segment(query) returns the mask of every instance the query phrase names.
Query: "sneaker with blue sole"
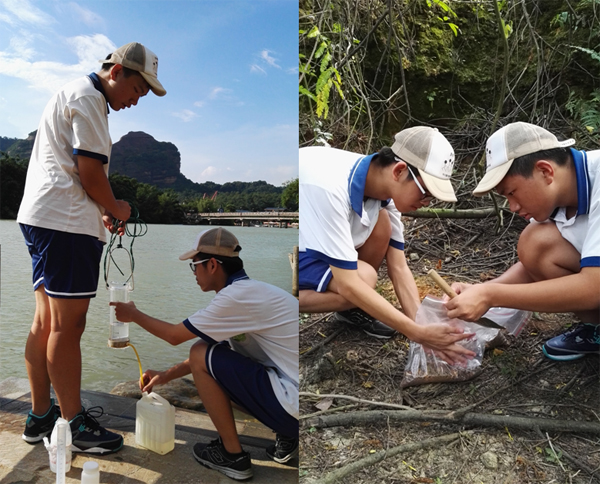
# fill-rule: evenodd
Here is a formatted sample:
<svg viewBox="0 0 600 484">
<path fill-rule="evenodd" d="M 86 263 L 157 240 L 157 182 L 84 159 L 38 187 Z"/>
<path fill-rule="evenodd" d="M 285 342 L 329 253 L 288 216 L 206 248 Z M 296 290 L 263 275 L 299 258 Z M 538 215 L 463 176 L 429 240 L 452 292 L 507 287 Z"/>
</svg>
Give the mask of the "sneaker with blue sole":
<svg viewBox="0 0 600 484">
<path fill-rule="evenodd" d="M 117 452 L 123 447 L 123 436 L 107 430 L 99 424 L 97 420 L 103 413 L 103 409 L 98 406 L 86 410 L 84 409 L 69 422 L 72 433 L 72 452 L 78 452 L 96 454 L 105 454 Z"/>
<path fill-rule="evenodd" d="M 550 359 L 557 361 L 569 361 L 581 358 L 588 354 L 600 354 L 600 326 L 587 323 L 583 323 L 570 330 L 547 341 L 543 346 L 543 353 Z"/>
<path fill-rule="evenodd" d="M 37 416 L 30 411 L 27 418 L 24 432 L 22 435 L 22 439 L 29 444 L 35 444 L 42 441 L 44 437 L 50 435 L 54 427 L 56 420 L 60 417 L 61 413 L 59 407 L 55 404 L 54 399 L 51 399 L 50 409 L 43 416 Z"/>
</svg>

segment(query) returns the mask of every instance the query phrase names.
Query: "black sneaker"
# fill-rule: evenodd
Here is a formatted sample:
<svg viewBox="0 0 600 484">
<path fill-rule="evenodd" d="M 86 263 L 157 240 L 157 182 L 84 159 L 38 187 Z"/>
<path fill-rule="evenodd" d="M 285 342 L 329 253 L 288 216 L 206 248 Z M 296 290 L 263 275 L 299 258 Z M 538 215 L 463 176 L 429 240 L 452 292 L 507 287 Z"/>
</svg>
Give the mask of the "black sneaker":
<svg viewBox="0 0 600 484">
<path fill-rule="evenodd" d="M 600 353 L 600 326 L 586 323 L 576 325 L 576 327 L 566 332 L 547 341 L 543 346 L 543 352 L 548 358 L 558 361 L 568 361 L 581 358 L 587 354 L 596 354 Z"/>
<path fill-rule="evenodd" d="M 376 338 L 385 339 L 389 339 L 398 333 L 396 331 L 383 323 L 375 319 L 360 309 L 358 308 L 357 308 L 335 313 L 334 317 L 337 321 L 355 326 L 363 330 L 367 334 Z"/>
<path fill-rule="evenodd" d="M 220 438 L 212 441 L 207 445 L 199 443 L 194 446 L 193 450 L 193 454 L 198 462 L 207 467 L 218 471 L 235 480 L 246 480 L 253 477 L 250 455 L 246 452 L 242 452 L 237 454 L 230 454 L 224 447 Z"/>
<path fill-rule="evenodd" d="M 299 437 L 289 438 L 276 433 L 276 440 L 275 445 L 267 446 L 266 452 L 267 456 L 276 462 L 283 464 L 287 462 L 298 455 L 299 451 Z"/>
<path fill-rule="evenodd" d="M 72 433 L 72 451 L 97 454 L 115 453 L 123 447 L 123 437 L 100 426 L 97 420 L 103 413 L 103 409 L 97 406 L 86 410 L 84 409 L 69 422 Z"/>
<path fill-rule="evenodd" d="M 49 410 L 42 416 L 35 415 L 30 411 L 27 418 L 24 432 L 21 438 L 31 445 L 42 441 L 44 437 L 50 435 L 54 427 L 56 420 L 61 416 L 59 407 L 54 403 L 54 399 L 51 399 L 51 404 Z"/>
</svg>

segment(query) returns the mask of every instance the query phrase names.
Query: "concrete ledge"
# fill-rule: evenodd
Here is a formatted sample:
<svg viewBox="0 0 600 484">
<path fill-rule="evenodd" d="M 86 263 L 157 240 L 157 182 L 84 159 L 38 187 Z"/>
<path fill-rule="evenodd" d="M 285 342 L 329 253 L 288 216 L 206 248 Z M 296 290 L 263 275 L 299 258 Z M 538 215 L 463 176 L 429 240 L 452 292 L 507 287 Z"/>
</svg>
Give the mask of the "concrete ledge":
<svg viewBox="0 0 600 484">
<path fill-rule="evenodd" d="M 135 399 L 89 391 L 82 391 L 82 399 L 85 407 L 101 405 L 106 413 L 99 420 L 102 425 L 123 435 L 125 441 L 123 449 L 117 453 L 103 457 L 86 454 L 74 454 L 71 470 L 67 474 L 66 484 L 79 484 L 83 463 L 91 459 L 99 463 L 102 483 L 127 484 L 168 484 L 217 483 L 230 484 L 234 481 L 215 471 L 206 468 L 197 463 L 192 454 L 192 446 L 198 442 L 208 442 L 216 437 L 216 431 L 207 414 L 176 408 L 175 450 L 163 456 L 136 446 L 135 441 Z M 30 445 L 21 439 L 27 414 L 31 408 L 29 387 L 26 379 L 10 378 L 0 382 L 0 475 L 0 483 L 5 484 L 19 484 L 23 483 L 54 484 L 57 476 L 50 471 L 47 452 L 42 444 Z M 298 471 L 297 467 L 280 465 L 268 459 L 264 450 L 275 439 L 272 431 L 258 423 L 236 421 L 243 448 L 251 453 L 255 477 L 251 482 L 270 484 L 289 484 L 298 482 Z M 297 458 L 291 463 L 297 466 Z"/>
</svg>

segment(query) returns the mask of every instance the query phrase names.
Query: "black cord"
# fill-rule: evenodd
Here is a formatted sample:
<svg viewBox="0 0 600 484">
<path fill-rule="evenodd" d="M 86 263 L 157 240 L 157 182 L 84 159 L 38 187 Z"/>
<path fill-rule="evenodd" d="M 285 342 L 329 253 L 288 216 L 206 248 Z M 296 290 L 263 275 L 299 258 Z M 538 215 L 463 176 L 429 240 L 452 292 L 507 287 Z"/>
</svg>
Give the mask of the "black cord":
<svg viewBox="0 0 600 484">
<path fill-rule="evenodd" d="M 133 254 L 133 245 L 136 238 L 146 235 L 148 228 L 146 223 L 139 218 L 139 211 L 130 201 L 131 215 L 125 226 L 125 235 L 130 238 L 130 242 L 129 249 L 122 246 L 122 236 L 115 232 L 111 234 L 107 247 L 104 259 L 104 278 L 107 289 L 109 286 L 108 277 L 111 261 L 123 277 L 125 275 L 113 257 L 113 252 L 118 249 L 122 249 L 126 251 L 129 257 L 130 263 L 130 269 L 131 273 L 125 282 L 125 284 L 132 280 L 135 266 L 135 262 Z M 113 227 L 117 227 L 121 221 L 113 219 Z M 115 245 L 118 237 L 118 242 L 116 246 Z"/>
</svg>

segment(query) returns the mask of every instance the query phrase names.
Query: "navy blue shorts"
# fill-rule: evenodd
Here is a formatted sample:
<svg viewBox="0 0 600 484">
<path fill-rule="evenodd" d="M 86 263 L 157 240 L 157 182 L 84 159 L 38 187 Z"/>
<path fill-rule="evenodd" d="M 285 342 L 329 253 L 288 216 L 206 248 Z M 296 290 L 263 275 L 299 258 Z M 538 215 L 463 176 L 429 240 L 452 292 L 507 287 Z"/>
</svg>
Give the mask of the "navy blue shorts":
<svg viewBox="0 0 600 484">
<path fill-rule="evenodd" d="M 220 343 L 208 346 L 205 360 L 207 369 L 211 375 L 225 391 L 233 402 L 245 409 L 262 423 L 277 433 L 289 438 L 298 437 L 299 433 L 299 425 L 298 420 L 286 412 L 279 402 L 273 391 L 270 379 L 265 367 L 261 364 L 232 350 L 227 344 Z"/>
<path fill-rule="evenodd" d="M 56 298 L 67 298 L 82 299 L 95 297 L 97 291 L 101 258 L 104 244 L 96 238 L 89 235 L 75 234 L 21 224 L 19 224 L 32 260 L 33 274 L 33 287 L 35 291 L 43 283 L 46 295 Z"/>
<path fill-rule="evenodd" d="M 313 258 L 307 255 L 306 252 L 300 252 L 299 257 L 299 290 L 313 290 L 317 292 L 325 292 L 329 283 L 333 277 L 329 264 L 321 260 Z"/>
</svg>

